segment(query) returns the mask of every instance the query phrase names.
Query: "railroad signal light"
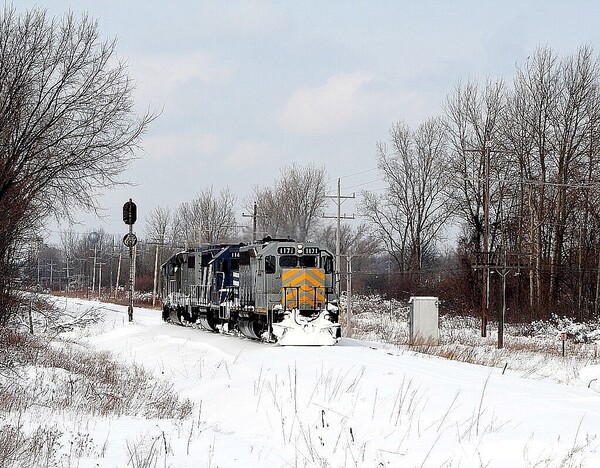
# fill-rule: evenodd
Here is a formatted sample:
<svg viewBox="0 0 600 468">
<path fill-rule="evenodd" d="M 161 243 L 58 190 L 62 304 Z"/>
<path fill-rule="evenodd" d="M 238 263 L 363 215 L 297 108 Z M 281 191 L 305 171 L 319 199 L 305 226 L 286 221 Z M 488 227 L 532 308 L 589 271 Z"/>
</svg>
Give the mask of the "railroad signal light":
<svg viewBox="0 0 600 468">
<path fill-rule="evenodd" d="M 129 287 L 129 297 L 128 314 L 129 322 L 133 322 L 133 295 L 135 271 L 135 267 L 133 247 L 136 245 L 137 241 L 135 234 L 133 234 L 133 225 L 137 219 L 137 207 L 130 197 L 130 200 L 123 205 L 123 220 L 129 227 L 129 232 L 123 239 L 124 244 L 129 248 L 130 264 Z"/>
<path fill-rule="evenodd" d="M 124 223 L 130 226 L 134 224 L 137 219 L 137 207 L 135 203 L 131 199 L 123 205 L 123 219 Z"/>
</svg>

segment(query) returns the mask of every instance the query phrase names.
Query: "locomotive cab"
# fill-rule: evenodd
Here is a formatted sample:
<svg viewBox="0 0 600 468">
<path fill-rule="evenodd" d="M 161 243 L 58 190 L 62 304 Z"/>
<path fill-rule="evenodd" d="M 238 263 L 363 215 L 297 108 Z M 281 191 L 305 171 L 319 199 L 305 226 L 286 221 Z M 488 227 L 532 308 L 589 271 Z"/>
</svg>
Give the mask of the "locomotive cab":
<svg viewBox="0 0 600 468">
<path fill-rule="evenodd" d="M 261 337 L 284 344 L 293 335 L 298 335 L 302 340 L 294 339 L 292 344 L 334 344 L 340 337 L 337 308 L 333 287 L 333 254 L 313 243 L 299 243 L 289 240 L 269 240 L 258 246 L 254 245 L 240 251 L 240 288 L 241 306 L 245 320 L 240 326 L 241 333 L 250 337 Z M 313 343 L 309 342 L 315 337 L 319 338 Z"/>
</svg>

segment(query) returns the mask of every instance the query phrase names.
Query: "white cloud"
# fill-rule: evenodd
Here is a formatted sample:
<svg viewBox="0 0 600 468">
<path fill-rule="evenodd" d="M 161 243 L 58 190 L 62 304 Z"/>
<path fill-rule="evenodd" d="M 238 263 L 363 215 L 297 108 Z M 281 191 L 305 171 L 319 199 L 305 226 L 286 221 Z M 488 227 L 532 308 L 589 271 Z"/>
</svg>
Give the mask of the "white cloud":
<svg viewBox="0 0 600 468">
<path fill-rule="evenodd" d="M 149 136 L 144 139 L 144 145 L 145 151 L 150 158 L 162 159 L 192 156 L 203 156 L 215 154 L 221 146 L 221 138 L 214 134 L 194 135 L 187 134 L 183 135 L 174 133 L 157 136 Z"/>
<path fill-rule="evenodd" d="M 184 55 L 165 55 L 146 57 L 132 65 L 137 86 L 137 92 L 148 101 L 156 101 L 158 96 L 164 96 L 184 84 L 193 80 L 197 80 L 206 83 L 215 83 L 220 84 L 229 80 L 236 70 L 234 66 L 221 63 L 210 54 L 202 52 L 194 52 Z"/>
<path fill-rule="evenodd" d="M 373 81 L 374 75 L 362 72 L 334 75 L 323 86 L 314 88 L 305 88 L 295 91 L 290 97 L 281 115 L 281 120 L 284 127 L 291 131 L 301 133 L 323 133 L 343 127 L 364 113 L 370 113 L 373 109 L 376 102 L 380 100 L 380 96 L 366 89 L 366 85 Z"/>
<path fill-rule="evenodd" d="M 269 145 L 265 143 L 246 142 L 239 144 L 232 149 L 226 157 L 224 161 L 224 167 L 231 169 L 236 169 L 240 170 L 253 168 L 263 163 L 274 159 L 275 155 L 275 150 Z"/>
<path fill-rule="evenodd" d="M 224 29 L 229 31 L 233 30 L 239 33 L 243 33 L 255 35 L 268 33 L 280 28 L 285 21 L 285 16 L 279 6 L 268 1 L 260 0 L 254 0 L 252 1 L 225 3 L 223 6 L 223 19 Z"/>
</svg>

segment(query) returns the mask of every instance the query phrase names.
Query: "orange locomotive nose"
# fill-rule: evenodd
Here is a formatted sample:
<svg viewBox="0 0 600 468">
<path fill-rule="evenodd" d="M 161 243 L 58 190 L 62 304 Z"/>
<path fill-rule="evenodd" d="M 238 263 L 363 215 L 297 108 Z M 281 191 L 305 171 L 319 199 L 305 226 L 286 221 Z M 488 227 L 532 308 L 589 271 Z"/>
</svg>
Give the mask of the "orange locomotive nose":
<svg viewBox="0 0 600 468">
<path fill-rule="evenodd" d="M 286 310 L 296 308 L 300 310 L 317 310 L 325 301 L 325 274 L 324 270 L 317 268 L 295 268 L 282 271 L 282 304 Z"/>
</svg>

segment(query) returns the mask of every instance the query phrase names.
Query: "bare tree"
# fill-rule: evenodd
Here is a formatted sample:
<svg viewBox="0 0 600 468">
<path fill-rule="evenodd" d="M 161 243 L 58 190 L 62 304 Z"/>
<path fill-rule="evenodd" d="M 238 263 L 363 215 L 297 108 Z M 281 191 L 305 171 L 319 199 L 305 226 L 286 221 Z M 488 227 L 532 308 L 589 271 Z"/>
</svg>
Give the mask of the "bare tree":
<svg viewBox="0 0 600 468">
<path fill-rule="evenodd" d="M 560 60 L 550 48 L 539 48 L 517 71 L 506 118 L 505 130 L 507 147 L 514 153 L 523 186 L 527 194 L 526 210 L 521 210 L 529 221 L 529 229 L 522 234 L 522 246 L 529 249 L 533 264 L 530 279 L 530 305 L 539 309 L 559 300 L 565 284 L 577 284 L 574 300 L 582 307 L 584 290 L 584 250 L 593 248 L 595 227 L 590 225 L 594 219 L 589 200 L 594 197 L 595 183 L 598 179 L 598 129 L 600 122 L 600 66 L 590 47 L 584 45 L 574 54 Z M 568 263 L 578 265 L 578 273 L 572 278 L 565 278 L 568 270 L 563 257 L 572 255 L 568 252 L 578 252 Z"/>
<path fill-rule="evenodd" d="M 325 168 L 318 168 L 311 164 L 303 167 L 295 163 L 280 169 L 280 176 L 271 187 L 254 187 L 254 201 L 258 207 L 258 214 L 257 225 L 260 231 L 275 237 L 290 237 L 300 241 L 306 240 L 313 233 L 318 223 L 320 214 L 326 203 L 326 173 Z"/>
<path fill-rule="evenodd" d="M 146 226 L 145 230 L 149 242 L 153 242 L 161 245 L 170 244 L 172 236 L 171 227 L 173 216 L 169 207 L 158 206 L 150 211 L 146 219 Z"/>
<path fill-rule="evenodd" d="M 421 271 L 423 254 L 433 249 L 440 238 L 452 213 L 449 208 L 447 187 L 449 182 L 447 140 L 444 122 L 438 118 L 433 118 L 426 121 L 413 131 L 406 125 L 398 123 L 390 129 L 391 149 L 381 142 L 378 146 L 378 165 L 388 186 L 384 195 L 378 198 L 369 193 L 365 195 L 362 206 L 362 212 L 378 229 L 389 249 L 388 251 L 396 260 L 401 270 Z"/>
<path fill-rule="evenodd" d="M 65 264 L 66 290 L 69 291 L 71 287 L 71 280 L 73 276 L 76 259 L 77 245 L 79 241 L 79 236 L 72 230 L 60 232 L 60 236 L 62 251 L 64 256 Z"/>
<path fill-rule="evenodd" d="M 229 188 L 221 189 L 218 196 L 214 192 L 214 188 L 211 186 L 200 191 L 197 197 L 191 201 L 180 205 L 174 217 L 173 230 L 176 242 L 181 243 L 185 242 L 197 244 L 222 242 L 233 238 L 238 229 L 234 209 L 237 199 Z"/>
<path fill-rule="evenodd" d="M 343 253 L 350 253 L 362 256 L 369 256 L 378 252 L 381 248 L 379 238 L 373 235 L 367 223 L 362 223 L 357 226 L 353 227 L 348 223 L 341 223 L 340 228 L 340 251 Z M 317 232 L 316 240 L 325 245 L 332 251 L 335 251 L 336 237 L 336 225 L 329 223 Z"/>
<path fill-rule="evenodd" d="M 510 289 L 518 295 L 523 290 L 528 303 L 520 302 L 521 312 L 528 306 L 536 319 L 566 309 L 578 310 L 578 317 L 583 317 L 584 309 L 597 311 L 600 283 L 597 271 L 600 240 L 595 204 L 599 185 L 600 85 L 600 63 L 589 46 L 582 46 L 573 54 L 561 58 L 547 46 L 537 49 L 517 68 L 511 90 L 501 82 L 486 81 L 483 86 L 473 83 L 458 86 L 447 98 L 446 110 L 453 151 L 451 170 L 456 175 L 452 182 L 456 210 L 468 232 L 463 244 L 472 252 L 482 251 L 484 183 L 489 181 L 490 214 L 488 251 L 497 254 L 490 262 L 504 261 L 499 257 L 509 252 L 520 257 L 515 264 L 527 266 L 528 281 L 521 280 L 525 275 L 515 277 Z M 486 155 L 490 155 L 489 165 L 486 164 Z"/>
<path fill-rule="evenodd" d="M 360 215 L 369 220 L 374 228 L 376 236 L 381 239 L 384 249 L 395 261 L 398 268 L 402 271 L 406 271 L 407 267 L 407 256 L 408 226 L 405 214 L 397 204 L 390 203 L 387 193 L 379 195 L 371 192 L 366 191 L 362 193 L 362 199 L 359 205 Z"/>
<path fill-rule="evenodd" d="M 373 235 L 373 231 L 367 223 L 362 223 L 357 226 L 353 227 L 348 223 L 341 223 L 340 228 L 340 240 L 341 264 L 338 269 L 343 275 L 346 270 L 346 265 L 345 254 L 351 254 L 357 258 L 353 262 L 353 267 L 355 271 L 361 271 L 370 258 L 381 250 L 382 246 L 378 235 Z M 336 239 L 336 225 L 331 223 L 317 231 L 315 240 L 327 246 L 333 252 L 335 251 Z M 345 283 L 342 279 L 341 284 Z"/>
<path fill-rule="evenodd" d="M 162 263 L 162 255 L 165 246 L 173 245 L 173 241 L 172 236 L 169 236 L 169 229 L 171 225 L 172 216 L 169 208 L 158 206 L 150 211 L 146 220 L 146 232 L 149 242 L 155 244 L 154 272 L 153 275 L 153 298 L 152 305 L 154 306 L 156 302 L 158 282 L 158 268 Z"/>
<path fill-rule="evenodd" d="M 453 175 L 449 180 L 452 189 L 454 208 L 471 232 L 469 241 L 477 251 L 482 251 L 482 239 L 484 231 L 484 198 L 486 151 L 497 145 L 500 121 L 504 107 L 504 85 L 503 81 L 493 82 L 487 79 L 482 87 L 476 83 L 458 84 L 453 92 L 448 97 L 445 104 L 450 145 L 453 149 L 448 168 Z M 501 153 L 494 152 L 490 154 L 489 182 L 492 226 L 497 226 L 498 206 L 500 198 L 501 184 L 503 179 L 495 168 L 500 167 Z M 492 240 L 491 246 L 496 236 L 494 230 L 490 236 Z"/>
<path fill-rule="evenodd" d="M 93 210 L 97 209 L 97 194 L 102 190 L 120 183 L 119 176 L 133 158 L 145 129 L 153 117 L 148 113 L 138 118 L 134 115 L 131 95 L 133 86 L 123 63 L 115 59 L 115 41 L 101 42 L 97 22 L 86 16 L 77 19 L 70 13 L 60 19 L 50 18 L 45 11 L 34 9 L 19 16 L 13 8 L 6 7 L 0 18 L 0 208 L 5 216 L 0 231 L 0 262 L 4 265 L 10 262 L 10 251 L 17 240 L 30 228 L 34 228 L 49 215 L 69 216 L 75 206 Z M 5 283 L 5 272 L 0 272 Z"/>
</svg>

